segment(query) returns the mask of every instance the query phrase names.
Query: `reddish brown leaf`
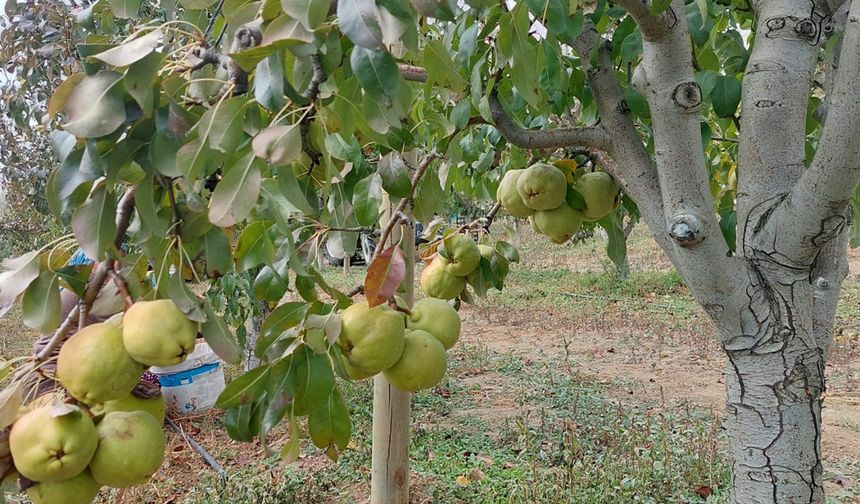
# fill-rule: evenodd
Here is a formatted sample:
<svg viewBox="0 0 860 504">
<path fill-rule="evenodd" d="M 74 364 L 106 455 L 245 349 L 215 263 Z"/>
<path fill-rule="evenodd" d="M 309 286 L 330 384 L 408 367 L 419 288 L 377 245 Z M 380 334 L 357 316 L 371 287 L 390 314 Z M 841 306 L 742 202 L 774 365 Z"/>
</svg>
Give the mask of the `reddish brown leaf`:
<svg viewBox="0 0 860 504">
<path fill-rule="evenodd" d="M 695 492 L 700 498 L 706 499 L 712 495 L 713 491 L 711 487 L 702 485 L 695 488 Z"/>
<path fill-rule="evenodd" d="M 401 251 L 398 246 L 394 245 L 380 253 L 372 262 L 368 268 L 364 286 L 368 304 L 371 308 L 386 302 L 391 298 L 405 277 L 405 262 Z"/>
</svg>

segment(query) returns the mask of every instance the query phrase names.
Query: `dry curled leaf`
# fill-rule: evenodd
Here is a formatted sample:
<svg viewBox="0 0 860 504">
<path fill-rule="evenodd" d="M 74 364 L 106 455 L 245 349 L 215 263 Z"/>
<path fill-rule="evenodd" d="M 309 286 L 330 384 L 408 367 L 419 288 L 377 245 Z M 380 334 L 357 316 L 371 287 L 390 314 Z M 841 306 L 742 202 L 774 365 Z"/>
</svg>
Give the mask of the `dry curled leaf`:
<svg viewBox="0 0 860 504">
<path fill-rule="evenodd" d="M 403 280 L 405 275 L 405 262 L 401 250 L 397 245 L 393 245 L 379 254 L 369 266 L 365 280 L 364 287 L 368 304 L 371 308 L 384 303 L 392 297 Z"/>
</svg>

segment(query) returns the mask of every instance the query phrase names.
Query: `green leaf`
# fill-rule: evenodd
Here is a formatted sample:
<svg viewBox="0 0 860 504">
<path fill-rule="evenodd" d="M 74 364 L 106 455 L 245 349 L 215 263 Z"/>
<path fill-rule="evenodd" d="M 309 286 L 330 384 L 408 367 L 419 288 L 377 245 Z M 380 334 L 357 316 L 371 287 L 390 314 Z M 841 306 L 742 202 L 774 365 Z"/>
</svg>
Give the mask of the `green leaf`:
<svg viewBox="0 0 860 504">
<path fill-rule="evenodd" d="M 140 0 L 109 0 L 110 7 L 115 16 L 121 19 L 128 19 L 137 18 L 140 7 Z"/>
<path fill-rule="evenodd" d="M 312 31 L 316 30 L 324 22 L 328 15 L 330 4 L 330 0 L 281 0 L 281 5 L 283 12 L 299 21 L 305 29 Z"/>
<path fill-rule="evenodd" d="M 341 32 L 349 38 L 356 46 L 369 49 L 383 49 L 383 37 L 380 25 L 378 8 L 374 0 L 338 0 L 337 7 L 337 16 Z"/>
<path fill-rule="evenodd" d="M 302 153 L 302 137 L 299 123 L 292 125 L 281 125 L 271 126 L 260 131 L 254 138 L 252 142 L 252 149 L 257 156 L 268 161 L 274 166 L 281 166 L 289 164 L 298 160 Z"/>
<path fill-rule="evenodd" d="M 316 410 L 324 405 L 334 386 L 334 375 L 327 356 L 317 354 L 306 345 L 300 345 L 293 354 L 294 364 L 296 368 L 296 393 L 293 403 L 293 411 L 296 415 L 303 416 Z"/>
<path fill-rule="evenodd" d="M 381 177 L 378 173 L 374 173 L 358 182 L 354 190 L 352 201 L 356 218 L 359 224 L 363 226 L 370 226 L 376 224 L 378 221 L 382 197 L 382 181 Z"/>
<path fill-rule="evenodd" d="M 234 152 L 242 142 L 244 138 L 243 124 L 247 99 L 241 95 L 217 104 L 208 110 L 201 118 L 197 126 L 200 131 L 200 138 L 208 138 L 210 148 L 223 152 Z"/>
<path fill-rule="evenodd" d="M 413 9 L 407 0 L 377 0 L 377 5 L 381 6 L 394 16 L 400 19 L 411 21 L 414 21 L 415 14 Z"/>
<path fill-rule="evenodd" d="M 643 51 L 643 43 L 641 35 L 637 30 L 623 39 L 620 52 L 623 62 L 636 62 L 642 53 Z"/>
<path fill-rule="evenodd" d="M 210 346 L 216 355 L 228 363 L 237 364 L 241 362 L 242 354 L 242 350 L 239 346 L 234 336 L 230 332 L 222 319 L 215 312 L 210 302 L 206 300 L 203 308 L 206 315 L 206 320 L 201 327 L 201 331 L 206 341 Z"/>
<path fill-rule="evenodd" d="M 577 210 L 581 211 L 586 209 L 586 202 L 583 196 L 572 186 L 568 186 L 565 199 L 568 205 Z"/>
<path fill-rule="evenodd" d="M 311 43 L 315 40 L 313 33 L 304 27 L 300 21 L 289 16 L 284 15 L 277 18 L 268 24 L 263 33 L 261 46 L 265 46 L 286 47 L 292 45 L 303 43 Z"/>
<path fill-rule="evenodd" d="M 425 16 L 443 21 L 455 21 L 454 9 L 449 4 L 448 0 L 410 0 L 412 5 L 418 13 Z"/>
<path fill-rule="evenodd" d="M 388 194 L 399 198 L 406 197 L 411 193 L 411 181 L 406 164 L 397 152 L 392 152 L 383 156 L 379 161 L 377 167 L 378 173 L 381 177 L 382 186 Z"/>
<path fill-rule="evenodd" d="M 347 407 L 338 390 L 334 388 L 323 405 L 308 416 L 308 427 L 311 438 L 315 446 L 322 449 L 336 447 L 341 450 L 345 450 L 350 439 L 352 426 Z M 326 453 L 337 453 L 334 451 Z"/>
<path fill-rule="evenodd" d="M 205 262 L 206 274 L 210 278 L 217 278 L 224 275 L 232 269 L 232 258 L 230 248 L 230 242 L 223 230 L 216 228 L 211 228 L 203 237 L 201 244 L 201 250 Z"/>
<path fill-rule="evenodd" d="M 105 136 L 113 132 L 125 122 L 126 114 L 123 98 L 121 82 L 123 77 L 119 72 L 105 71 L 84 79 L 74 87 L 67 98 L 64 108 L 69 117 L 69 122 L 63 125 L 64 129 L 77 137 L 94 138 Z"/>
<path fill-rule="evenodd" d="M 607 245 L 607 254 L 618 269 L 620 276 L 625 277 L 629 274 L 629 267 L 626 259 L 627 253 L 627 249 L 626 238 L 618 220 L 617 213 L 612 213 L 598 221 L 598 224 L 606 230 L 608 236 Z"/>
<path fill-rule="evenodd" d="M 108 249 L 112 244 L 116 236 L 117 229 L 115 220 L 116 214 L 116 205 L 113 195 L 109 193 L 104 185 L 94 189 L 87 201 L 73 212 L 71 220 L 72 230 L 81 248 L 87 256 L 97 261 L 105 260 Z"/>
<path fill-rule="evenodd" d="M 720 75 L 717 79 L 710 93 L 710 97 L 713 105 L 714 111 L 718 117 L 730 117 L 734 115 L 741 100 L 742 89 L 740 81 L 733 76 Z"/>
<path fill-rule="evenodd" d="M 62 110 L 70 94 L 79 83 L 86 78 L 86 74 L 82 73 L 77 73 L 71 75 L 67 78 L 58 86 L 56 88 L 48 103 L 47 114 L 52 117 Z"/>
<path fill-rule="evenodd" d="M 96 59 L 116 67 L 124 67 L 132 64 L 144 58 L 154 51 L 160 42 L 163 34 L 161 30 L 157 29 L 151 31 L 145 35 L 136 38 L 117 46 L 92 56 L 90 58 Z"/>
<path fill-rule="evenodd" d="M 230 409 L 239 406 L 250 404 L 261 396 L 264 391 L 269 377 L 270 365 L 263 365 L 250 371 L 241 376 L 226 386 L 219 396 L 216 402 L 217 407 L 223 409 Z"/>
<path fill-rule="evenodd" d="M 224 176 L 215 189 L 209 204 L 209 218 L 212 223 L 221 227 L 230 227 L 245 219 L 256 204 L 260 191 L 262 162 L 251 152 L 249 152 L 226 170 Z"/>
<path fill-rule="evenodd" d="M 256 221 L 249 224 L 242 232 L 237 243 L 234 257 L 239 271 L 245 271 L 261 264 L 267 264 L 273 261 L 275 252 L 273 243 L 268 235 L 268 229 L 272 226 L 271 222 L 265 221 Z"/>
<path fill-rule="evenodd" d="M 284 93 L 285 93 L 284 78 L 284 66 L 283 55 L 276 53 L 268 56 L 262 60 L 257 64 L 254 79 L 254 96 L 258 103 L 270 111 L 276 112 L 282 108 L 285 102 Z"/>
<path fill-rule="evenodd" d="M 153 86 L 158 76 L 158 71 L 165 59 L 165 55 L 161 53 L 152 53 L 129 66 L 126 71 L 124 80 L 125 88 L 128 93 L 140 106 L 146 117 L 150 117 L 154 108 L 154 91 Z"/>
<path fill-rule="evenodd" d="M 560 40 L 567 41 L 573 40 L 578 36 L 582 29 L 584 19 L 583 14 L 580 10 L 572 16 L 568 0 L 527 0 L 527 4 L 531 12 L 537 18 L 546 26 L 547 30 Z"/>
<path fill-rule="evenodd" d="M 242 442 L 248 442 L 252 441 L 259 431 L 261 416 L 259 413 L 263 411 L 255 401 L 255 403 L 244 405 L 229 409 L 223 417 L 226 430 L 231 439 Z"/>
<path fill-rule="evenodd" d="M 287 443 L 282 448 L 280 454 L 282 460 L 286 463 L 291 463 L 296 461 L 300 454 L 300 441 L 301 437 L 298 424 L 294 415 L 292 413 L 289 415 L 290 437 Z"/>
<path fill-rule="evenodd" d="M 92 265 L 70 265 L 57 270 L 57 274 L 62 281 L 65 287 L 68 288 L 79 297 L 83 297 L 86 288 L 86 284 L 92 271 Z"/>
<path fill-rule="evenodd" d="M 166 294 L 189 319 L 198 322 L 206 322 L 206 316 L 201 306 L 200 300 L 194 292 L 190 289 L 189 284 L 185 282 L 179 273 L 167 275 L 165 287 L 160 287 L 161 291 Z"/>
<path fill-rule="evenodd" d="M 160 174 L 166 177 L 174 178 L 186 175 L 187 171 L 177 164 L 177 155 L 181 146 L 180 141 L 173 135 L 166 131 L 156 130 L 152 137 L 152 141 L 149 147 L 149 159 L 156 171 Z"/>
<path fill-rule="evenodd" d="M 524 4 L 518 4 L 511 13 L 511 17 L 503 19 L 506 23 L 500 25 L 499 41 L 500 51 L 502 46 L 507 47 L 512 60 L 510 74 L 514 85 L 524 100 L 534 107 L 540 107 L 541 101 L 537 93 L 540 69 L 535 67 L 538 60 L 537 52 L 533 44 L 534 40 L 529 33 L 531 23 L 528 16 L 528 11 Z"/>
<path fill-rule="evenodd" d="M 520 256 L 517 250 L 514 246 L 509 243 L 500 240 L 496 242 L 495 249 L 506 259 L 511 263 L 515 263 L 520 261 Z"/>
<path fill-rule="evenodd" d="M 665 11 L 669 8 L 671 4 L 671 0 L 652 0 L 651 11 L 652 14 L 655 15 L 659 14 Z"/>
<path fill-rule="evenodd" d="M 135 206 L 142 225 L 142 228 L 155 236 L 164 236 L 167 234 L 169 225 L 167 221 L 159 217 L 159 211 L 161 207 L 161 199 L 157 200 L 154 181 L 150 179 L 143 181 L 139 184 L 135 193 Z M 162 196 L 159 192 L 158 197 Z"/>
<path fill-rule="evenodd" d="M 284 416 L 290 410 L 296 389 L 296 369 L 294 365 L 293 355 L 289 355 L 272 365 L 269 382 L 267 388 L 268 407 L 263 417 L 261 428 L 261 433 L 264 437 Z"/>
<path fill-rule="evenodd" d="M 401 75 L 396 61 L 391 54 L 384 50 L 373 50 L 360 47 L 354 47 L 350 59 L 352 69 L 365 93 L 373 100 L 387 108 L 392 106 L 397 96 L 400 86 Z"/>
<path fill-rule="evenodd" d="M 262 357 L 269 345 L 285 331 L 300 324 L 310 308 L 309 304 L 302 302 L 288 302 L 279 306 L 268 315 L 261 327 L 260 332 L 255 350 L 255 354 L 259 357 Z"/>
<path fill-rule="evenodd" d="M 28 286 L 22 298 L 22 311 L 24 324 L 44 334 L 51 332 L 60 324 L 60 296 L 58 276 L 49 270 L 40 274 L 37 279 Z"/>
<path fill-rule="evenodd" d="M 464 92 L 469 85 L 468 81 L 458 73 L 458 69 L 444 44 L 439 40 L 431 40 L 426 43 L 423 54 L 424 60 L 424 65 L 427 72 L 427 80 L 429 84 L 438 84 L 458 93 Z"/>
<path fill-rule="evenodd" d="M 289 286 L 289 276 L 288 261 L 282 259 L 271 265 L 267 265 L 262 268 L 255 279 L 254 284 L 254 295 L 259 299 L 267 301 L 278 302 L 285 294 Z"/>
<path fill-rule="evenodd" d="M 210 161 L 215 155 L 213 151 L 209 149 L 205 139 L 198 139 L 182 146 L 176 153 L 175 166 L 182 171 L 182 175 L 189 180 L 193 181 L 198 179 L 207 172 Z"/>
</svg>

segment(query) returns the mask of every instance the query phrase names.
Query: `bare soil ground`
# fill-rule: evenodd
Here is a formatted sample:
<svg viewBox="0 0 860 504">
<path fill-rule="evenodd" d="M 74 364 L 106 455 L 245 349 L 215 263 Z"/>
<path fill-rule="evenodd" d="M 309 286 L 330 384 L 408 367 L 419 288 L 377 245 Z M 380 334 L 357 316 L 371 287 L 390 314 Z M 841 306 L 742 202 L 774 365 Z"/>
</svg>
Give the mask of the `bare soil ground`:
<svg viewBox="0 0 860 504">
<path fill-rule="evenodd" d="M 550 355 L 566 355 L 577 371 L 604 384 L 607 391 L 624 403 L 651 404 L 655 409 L 674 407 L 680 402 L 689 402 L 712 409 L 717 417 L 721 414 L 725 396 L 724 368 L 726 360 L 702 311 L 693 306 L 692 313 L 679 313 L 659 295 L 646 296 L 646 304 L 640 309 L 627 309 L 620 300 L 608 299 L 603 311 L 584 313 L 572 310 L 538 309 L 527 305 L 498 307 L 491 302 L 463 309 L 463 343 L 481 344 L 528 359 L 543 359 Z M 824 403 L 822 449 L 826 463 L 860 462 L 860 336 L 855 332 L 859 321 L 852 318 L 844 329 L 838 321 L 833 348 L 827 366 L 828 391 Z M 569 254 L 561 260 L 554 254 L 535 257 L 524 254 L 522 267 L 538 270 L 564 268 L 574 271 L 592 271 L 601 269 L 600 254 Z M 632 270 L 669 272 L 672 268 L 670 262 L 652 240 L 632 248 L 630 259 Z M 481 411 L 462 413 L 496 419 L 518 413 L 506 400 L 505 384 L 481 382 L 490 404 Z M 849 250 L 850 271 L 845 286 L 860 284 L 860 249 Z M 860 485 L 837 473 L 827 486 Z M 857 305 L 858 299 L 846 296 L 840 303 Z M 570 304 L 575 305 L 577 298 L 593 301 L 597 298 L 573 295 Z M 540 285 L 534 285 L 535 295 L 541 296 Z"/>
</svg>

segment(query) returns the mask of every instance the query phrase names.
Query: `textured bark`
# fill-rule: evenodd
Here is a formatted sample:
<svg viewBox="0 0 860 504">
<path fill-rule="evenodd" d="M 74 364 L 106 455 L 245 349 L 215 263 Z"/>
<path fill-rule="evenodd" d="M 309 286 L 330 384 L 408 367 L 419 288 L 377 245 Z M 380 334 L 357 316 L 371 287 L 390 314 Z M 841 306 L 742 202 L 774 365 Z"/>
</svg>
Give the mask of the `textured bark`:
<svg viewBox="0 0 860 504">
<path fill-rule="evenodd" d="M 738 504 L 824 503 L 820 443 L 825 361 L 831 340 L 839 292 L 847 271 L 847 241 L 852 212 L 848 203 L 860 180 L 860 0 L 763 0 L 751 1 L 758 21 L 756 42 L 744 76 L 739 156 L 738 221 L 738 252 L 730 254 L 717 223 L 702 151 L 698 110 L 703 97 L 694 79 L 683 1 L 674 0 L 668 10 L 654 17 L 646 0 L 616 0 L 636 21 L 643 34 L 643 57 L 632 80 L 651 105 L 655 157 L 651 159 L 630 117 L 604 43 L 588 21 L 581 35 L 568 43 L 579 56 L 600 111 L 600 126 L 610 137 L 593 139 L 579 131 L 565 140 L 606 151 L 616 161 L 603 163 L 638 205 L 644 221 L 714 322 L 727 357 L 727 429 L 733 466 L 732 501 Z M 843 37 L 827 67 L 825 108 L 816 115 L 827 118 L 813 162 L 806 168 L 805 125 L 813 75 L 826 38 L 844 29 Z M 499 108 L 493 118 L 504 135 L 515 144 L 528 146 L 532 133 L 514 129 Z"/>
</svg>

